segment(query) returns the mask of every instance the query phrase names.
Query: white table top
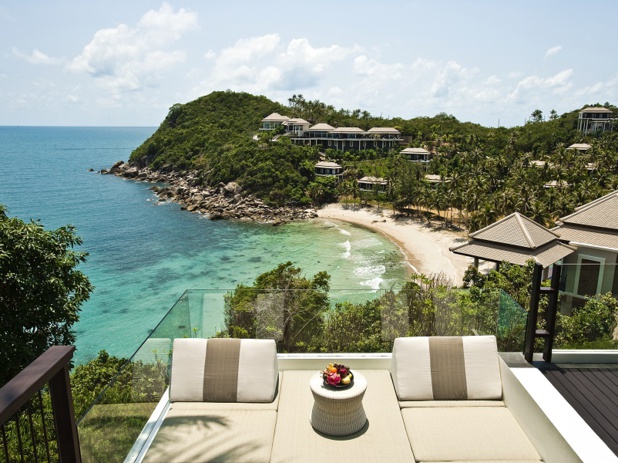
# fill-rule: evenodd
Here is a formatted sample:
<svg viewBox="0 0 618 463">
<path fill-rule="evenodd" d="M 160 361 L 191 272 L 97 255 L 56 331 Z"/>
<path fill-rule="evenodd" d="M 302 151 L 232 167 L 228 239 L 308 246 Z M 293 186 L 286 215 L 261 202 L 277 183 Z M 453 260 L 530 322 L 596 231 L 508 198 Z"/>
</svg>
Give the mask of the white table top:
<svg viewBox="0 0 618 463">
<path fill-rule="evenodd" d="M 352 371 L 354 377 L 352 386 L 345 388 L 336 388 L 325 385 L 323 380 L 322 373 L 320 372 L 313 376 L 310 381 L 310 389 L 316 394 L 322 397 L 335 400 L 355 397 L 365 392 L 367 385 L 367 380 L 362 374 Z"/>
</svg>

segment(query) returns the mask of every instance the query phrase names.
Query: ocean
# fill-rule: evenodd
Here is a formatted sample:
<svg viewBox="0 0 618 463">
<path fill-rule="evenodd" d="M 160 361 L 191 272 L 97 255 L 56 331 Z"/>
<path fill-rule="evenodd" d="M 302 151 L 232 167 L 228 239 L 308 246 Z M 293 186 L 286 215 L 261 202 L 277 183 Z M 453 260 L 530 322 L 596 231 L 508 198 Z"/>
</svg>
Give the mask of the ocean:
<svg viewBox="0 0 618 463">
<path fill-rule="evenodd" d="M 96 173 L 119 160 L 127 161 L 132 151 L 154 132 L 154 127 L 0 127 L 0 203 L 8 207 L 8 215 L 27 220 L 40 220 L 47 230 L 71 224 L 83 240 L 82 250 L 89 253 L 86 263 L 79 266 L 96 288 L 82 308 L 79 321 L 74 327 L 76 334 L 76 363 L 86 363 L 104 349 L 113 355 L 126 357 L 131 355 L 185 290 L 199 288 L 230 290 L 240 283 L 251 284 L 259 274 L 271 270 L 281 263 L 292 261 L 308 278 L 321 270 L 331 274 L 331 289 L 339 294 L 390 288 L 405 282 L 407 271 L 400 250 L 382 235 L 349 224 L 321 219 L 279 226 L 223 221 L 211 221 L 200 215 L 181 211 L 179 204 L 159 202 L 147 183 L 136 182 Z M 207 322 L 212 334 L 223 327 L 223 313 L 215 315 Z"/>
</svg>

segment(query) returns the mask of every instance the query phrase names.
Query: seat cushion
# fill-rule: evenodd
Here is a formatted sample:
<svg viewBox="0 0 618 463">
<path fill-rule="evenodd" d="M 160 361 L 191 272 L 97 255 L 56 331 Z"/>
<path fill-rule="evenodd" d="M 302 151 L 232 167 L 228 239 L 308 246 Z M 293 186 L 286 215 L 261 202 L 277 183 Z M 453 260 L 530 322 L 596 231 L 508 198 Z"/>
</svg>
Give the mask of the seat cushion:
<svg viewBox="0 0 618 463">
<path fill-rule="evenodd" d="M 274 340 L 250 339 L 204 339 L 189 338 L 174 340 L 170 386 L 170 402 L 272 402 L 275 396 L 278 376 L 276 345 Z"/>
<path fill-rule="evenodd" d="M 502 388 L 496 340 L 494 336 L 465 336 L 463 337 L 414 337 L 398 338 L 394 341 L 391 370 L 394 385 L 400 401 L 418 400 L 499 400 L 502 396 Z"/>
<path fill-rule="evenodd" d="M 399 404 L 400 408 L 434 408 L 457 407 L 504 407 L 505 405 L 503 401 L 499 400 L 463 400 L 451 401 L 430 400 L 426 401 L 400 401 Z"/>
<path fill-rule="evenodd" d="M 408 463 L 416 461 L 411 450 L 388 370 L 357 370 L 367 379 L 367 388 L 362 402 L 367 418 L 367 425 L 356 433 L 349 436 L 330 436 L 319 433 L 311 425 L 310 418 L 314 400 L 310 387 L 310 379 L 316 375 L 317 370 L 286 370 L 283 374 L 281 395 L 271 461 L 273 463 L 337 463 L 341 462 L 358 463 Z"/>
<path fill-rule="evenodd" d="M 540 461 L 540 456 L 508 409 L 504 407 L 450 407 L 446 408 L 406 408 L 401 411 L 413 452 L 418 461 L 436 462 L 447 461 L 508 460 L 514 461 L 523 460 Z"/>
<path fill-rule="evenodd" d="M 542 463 L 542 460 L 475 460 L 477 461 L 469 460 L 457 460 L 455 461 L 450 461 L 430 462 L 433 463 Z M 418 463 L 430 463 L 426 462 L 421 461 Z"/>
<path fill-rule="evenodd" d="M 151 445 L 143 461 L 147 463 L 176 462 L 228 462 L 266 463 L 270 461 L 272 445 L 277 416 L 277 412 L 273 410 L 210 410 L 200 407 L 193 409 L 182 407 L 175 408 L 175 403 L 170 409 Z"/>
</svg>

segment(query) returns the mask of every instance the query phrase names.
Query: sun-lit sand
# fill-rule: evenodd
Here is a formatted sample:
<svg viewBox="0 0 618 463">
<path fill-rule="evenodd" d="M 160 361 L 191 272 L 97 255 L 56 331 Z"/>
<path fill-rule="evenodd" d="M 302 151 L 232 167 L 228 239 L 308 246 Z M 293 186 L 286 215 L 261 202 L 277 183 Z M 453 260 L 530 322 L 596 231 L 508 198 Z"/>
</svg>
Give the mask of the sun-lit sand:
<svg viewBox="0 0 618 463">
<path fill-rule="evenodd" d="M 462 284 L 464 272 L 474 259 L 451 253 L 448 248 L 468 241 L 463 233 L 457 233 L 434 228 L 418 219 L 406 218 L 393 218 L 392 211 L 374 207 L 368 208 L 351 205 L 332 204 L 318 210 L 319 218 L 342 220 L 372 229 L 383 234 L 400 247 L 415 272 L 431 275 L 441 273 L 458 285 Z"/>
</svg>

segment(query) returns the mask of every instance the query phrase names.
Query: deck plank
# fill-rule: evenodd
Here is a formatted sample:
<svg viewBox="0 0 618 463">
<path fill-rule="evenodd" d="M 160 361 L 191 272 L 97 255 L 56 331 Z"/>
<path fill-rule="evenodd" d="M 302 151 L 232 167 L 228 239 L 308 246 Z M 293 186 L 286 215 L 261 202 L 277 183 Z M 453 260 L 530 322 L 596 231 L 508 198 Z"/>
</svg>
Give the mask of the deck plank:
<svg viewBox="0 0 618 463">
<path fill-rule="evenodd" d="M 554 365 L 539 366 L 539 369 L 564 397 L 569 403 L 617 456 L 618 454 L 618 369 L 588 367 L 584 368 L 564 368 Z"/>
</svg>

